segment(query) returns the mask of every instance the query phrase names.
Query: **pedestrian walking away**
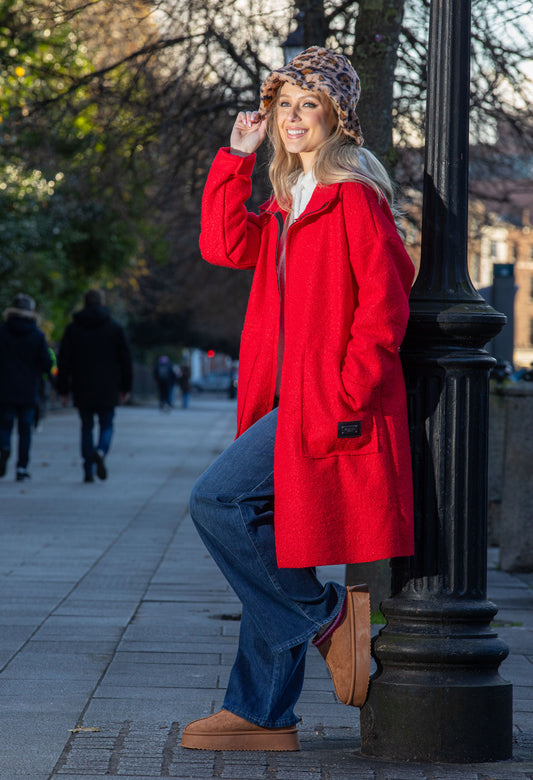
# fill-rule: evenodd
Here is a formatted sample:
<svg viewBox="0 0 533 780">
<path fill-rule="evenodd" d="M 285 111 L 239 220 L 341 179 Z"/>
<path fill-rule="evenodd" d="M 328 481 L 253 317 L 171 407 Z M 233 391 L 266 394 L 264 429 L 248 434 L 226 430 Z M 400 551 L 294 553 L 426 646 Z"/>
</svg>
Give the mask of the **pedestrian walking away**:
<svg viewBox="0 0 533 780">
<path fill-rule="evenodd" d="M 302 688 L 306 651 L 311 641 L 326 661 L 340 702 L 362 707 L 367 694 L 370 669 L 370 615 L 368 587 L 318 581 L 315 566 L 371 561 L 414 553 L 412 483 L 405 388 L 399 354 L 409 315 L 408 297 L 415 271 L 396 228 L 391 184 L 385 169 L 365 147 L 356 110 L 361 87 L 356 72 L 343 54 L 313 46 L 268 75 L 261 88 L 259 110 L 238 113 L 228 148 L 219 149 L 208 176 L 203 198 L 200 249 L 207 262 L 238 269 L 255 269 L 241 343 L 237 405 L 237 438 L 196 482 L 189 500 L 192 519 L 209 552 L 242 602 L 239 644 L 221 711 L 186 726 L 182 736 L 183 747 L 216 750 L 299 750 L 295 706 Z M 268 134 L 272 148 L 269 172 L 273 193 L 257 214 L 246 211 L 256 151 Z"/>
<path fill-rule="evenodd" d="M 115 407 L 120 403 L 127 403 L 132 385 L 132 361 L 129 347 L 124 331 L 120 325 L 112 319 L 105 305 L 105 294 L 98 290 L 89 290 L 85 295 L 83 309 L 73 315 L 73 320 L 67 327 L 61 341 L 58 358 L 57 390 L 63 405 L 67 405 L 71 392 L 81 420 L 81 450 L 85 482 L 94 482 L 94 470 L 100 480 L 105 480 L 108 474 L 105 459 L 111 445 Z M 95 445 L 94 430 L 95 418 L 98 418 L 98 436 Z"/>
<path fill-rule="evenodd" d="M 4 311 L 5 322 L 0 327 L 0 477 L 5 476 L 11 449 L 11 437 L 14 424 L 17 420 L 18 446 L 16 469 L 16 481 L 24 481 L 30 478 L 28 467 L 30 454 L 32 431 L 39 402 L 40 385 L 43 374 L 48 374 L 52 367 L 52 360 L 45 337 L 37 325 L 36 303 L 30 295 L 18 294 L 11 306 Z"/>
<path fill-rule="evenodd" d="M 190 377 L 191 379 L 191 370 L 189 364 L 183 363 L 180 368 L 180 375 L 178 381 L 180 386 L 182 397 L 182 408 L 187 409 L 189 405 L 191 386 Z"/>
<path fill-rule="evenodd" d="M 174 387 L 179 378 L 179 371 L 166 354 L 158 358 L 154 367 L 153 375 L 158 389 L 159 407 L 162 411 L 170 411 L 173 406 L 173 399 Z"/>
</svg>

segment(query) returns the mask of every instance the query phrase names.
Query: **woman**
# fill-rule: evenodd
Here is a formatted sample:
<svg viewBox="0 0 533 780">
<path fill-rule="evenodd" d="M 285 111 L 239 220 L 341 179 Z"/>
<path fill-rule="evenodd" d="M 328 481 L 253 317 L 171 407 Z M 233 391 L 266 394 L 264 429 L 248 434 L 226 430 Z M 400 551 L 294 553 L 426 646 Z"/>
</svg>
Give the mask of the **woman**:
<svg viewBox="0 0 533 780">
<path fill-rule="evenodd" d="M 322 585 L 315 576 L 315 566 L 367 561 L 413 554 L 412 490 L 404 381 L 398 352 L 408 320 L 408 295 L 415 271 L 396 230 L 388 200 L 392 198 L 389 178 L 374 156 L 360 148 L 363 141 L 355 109 L 360 91 L 358 77 L 346 58 L 333 51 L 313 46 L 267 77 L 262 87 L 260 112 L 239 113 L 231 135 L 231 148 L 218 151 L 204 193 L 200 247 L 205 260 L 219 265 L 256 269 L 240 349 L 237 439 L 199 479 L 190 498 L 191 515 L 206 546 L 243 603 L 239 647 L 221 712 L 187 725 L 182 738 L 183 747 L 234 750 L 299 750 L 294 707 L 302 688 L 306 647 L 311 639 L 328 664 L 339 700 L 360 707 L 366 698 L 370 664 L 369 600 L 366 586 L 351 588 L 332 582 Z M 274 147 L 270 172 L 274 194 L 257 215 L 245 211 L 256 151 L 268 132 Z"/>
</svg>

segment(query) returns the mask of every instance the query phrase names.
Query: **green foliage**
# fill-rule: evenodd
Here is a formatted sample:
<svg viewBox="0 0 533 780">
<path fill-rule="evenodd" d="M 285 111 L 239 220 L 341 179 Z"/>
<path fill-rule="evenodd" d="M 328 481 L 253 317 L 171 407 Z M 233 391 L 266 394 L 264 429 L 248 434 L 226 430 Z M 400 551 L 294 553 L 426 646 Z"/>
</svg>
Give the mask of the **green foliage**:
<svg viewBox="0 0 533 780">
<path fill-rule="evenodd" d="M 40 311 L 51 323 L 58 338 L 73 308 L 88 285 L 107 283 L 123 267 L 133 265 L 153 240 L 161 256 L 160 236 L 147 219 L 145 188 L 150 172 L 150 164 L 135 138 L 140 123 L 132 121 L 132 111 L 125 99 L 111 108 L 100 101 L 97 91 L 87 77 L 95 71 L 74 27 L 46 0 L 23 3 L 18 0 L 4 0 L 0 5 L 0 305 L 7 306 L 18 291 L 26 291 L 37 299 Z M 127 69 L 123 66 L 107 78 L 107 88 L 118 88 L 127 81 Z"/>
<path fill-rule="evenodd" d="M 6 306 L 18 291 L 24 290 L 38 299 L 41 311 L 54 323 L 57 332 L 62 330 L 69 312 L 89 283 L 100 276 L 112 274 L 120 269 L 127 259 L 135 255 L 139 242 L 131 225 L 110 205 L 94 199 L 81 199 L 69 189 L 68 180 L 61 173 L 49 181 L 40 170 L 26 171 L 21 167 L 4 164 L 3 178 L 0 188 L 0 306 Z"/>
<path fill-rule="evenodd" d="M 75 285 L 76 281 L 72 273 L 65 250 L 67 242 L 79 239 L 79 232 L 70 228 L 70 235 L 60 227 L 55 212 L 55 181 L 50 181 L 38 170 L 27 172 L 21 167 L 8 163 L 3 166 L 0 200 L 0 305 L 8 305 L 17 292 L 23 290 L 33 295 L 40 303 L 44 300 L 53 300 L 64 293 L 66 287 Z"/>
<path fill-rule="evenodd" d="M 67 23 L 63 23 L 48 1 L 40 0 L 33 2 L 23 2 L 19 0 L 3 0 L 0 4 L 0 111 L 3 120 L 24 113 L 28 105 L 53 100 L 58 93 L 66 91 L 82 74 L 90 69 L 90 63 L 82 53 L 84 49 L 74 31 Z"/>
</svg>

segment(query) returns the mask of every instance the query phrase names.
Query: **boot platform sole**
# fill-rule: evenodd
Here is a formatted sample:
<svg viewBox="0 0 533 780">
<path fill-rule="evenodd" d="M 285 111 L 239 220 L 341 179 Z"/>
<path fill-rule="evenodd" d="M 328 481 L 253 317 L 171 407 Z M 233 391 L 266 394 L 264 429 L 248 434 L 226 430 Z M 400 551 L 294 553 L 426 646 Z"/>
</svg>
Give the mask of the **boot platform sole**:
<svg viewBox="0 0 533 780">
<path fill-rule="evenodd" d="M 299 751 L 300 747 L 297 728 L 267 729 L 261 730 L 259 728 L 251 730 L 237 729 L 231 732 L 222 733 L 213 731 L 213 733 L 184 733 L 182 737 L 181 746 L 185 748 L 219 751 Z"/>
</svg>

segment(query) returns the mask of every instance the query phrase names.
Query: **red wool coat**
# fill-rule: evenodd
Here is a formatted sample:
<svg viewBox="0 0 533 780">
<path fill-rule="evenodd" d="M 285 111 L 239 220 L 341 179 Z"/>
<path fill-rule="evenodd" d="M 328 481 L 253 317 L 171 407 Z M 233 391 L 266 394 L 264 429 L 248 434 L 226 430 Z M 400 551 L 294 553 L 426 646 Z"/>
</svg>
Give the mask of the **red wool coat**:
<svg viewBox="0 0 533 780">
<path fill-rule="evenodd" d="M 277 559 L 280 567 L 299 567 L 369 561 L 413 554 L 412 481 L 404 380 L 398 352 L 409 316 L 408 297 L 415 270 L 397 233 L 388 205 L 368 186 L 353 182 L 317 187 L 305 211 L 288 230 L 286 242 L 285 341 L 275 452 L 275 524 Z M 276 247 L 285 215 L 272 198 L 257 215 L 246 211 L 255 156 L 239 157 L 222 148 L 215 158 L 204 192 L 200 249 L 207 262 L 230 267 L 255 269 L 241 343 L 238 392 L 238 435 L 272 409 L 275 389 L 280 302 L 276 268 Z"/>
</svg>

